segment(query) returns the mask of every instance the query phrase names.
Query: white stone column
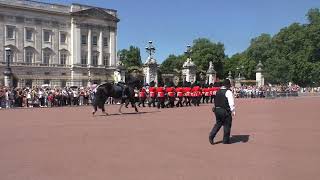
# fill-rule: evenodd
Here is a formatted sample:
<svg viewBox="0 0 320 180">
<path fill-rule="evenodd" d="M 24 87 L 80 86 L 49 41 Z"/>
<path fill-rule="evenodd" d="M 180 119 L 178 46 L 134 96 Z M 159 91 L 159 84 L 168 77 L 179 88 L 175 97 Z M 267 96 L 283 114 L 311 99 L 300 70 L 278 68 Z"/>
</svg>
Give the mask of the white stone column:
<svg viewBox="0 0 320 180">
<path fill-rule="evenodd" d="M 110 66 L 115 66 L 116 64 L 116 28 L 112 28 L 110 31 L 110 47 L 109 45 L 110 49 Z"/>
<path fill-rule="evenodd" d="M 102 31 L 100 31 L 98 45 L 99 56 L 98 59 L 98 64 L 99 66 L 103 65 L 103 35 Z"/>
<path fill-rule="evenodd" d="M 92 41 L 91 43 L 92 39 L 92 35 L 90 27 L 88 30 L 87 43 L 88 50 L 87 55 L 87 66 L 90 67 L 91 67 L 92 63 Z"/>
<path fill-rule="evenodd" d="M 260 87 L 260 86 L 264 86 L 264 78 L 261 72 L 256 72 L 256 85 Z"/>
<path fill-rule="evenodd" d="M 186 71 L 186 81 L 189 82 L 190 82 L 190 70 L 188 68 Z"/>
<path fill-rule="evenodd" d="M 81 56 L 81 35 L 80 28 L 77 26 L 74 18 L 72 18 L 71 21 L 71 57 L 72 55 L 71 62 L 71 66 L 75 65 L 76 64 L 80 64 Z"/>
</svg>

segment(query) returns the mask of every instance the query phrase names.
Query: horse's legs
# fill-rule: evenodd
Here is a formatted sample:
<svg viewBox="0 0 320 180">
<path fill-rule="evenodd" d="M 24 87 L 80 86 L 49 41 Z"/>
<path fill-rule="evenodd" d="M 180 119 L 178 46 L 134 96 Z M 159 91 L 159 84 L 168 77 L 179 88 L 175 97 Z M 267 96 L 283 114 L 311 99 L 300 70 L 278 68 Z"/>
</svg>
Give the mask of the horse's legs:
<svg viewBox="0 0 320 180">
<path fill-rule="evenodd" d="M 93 106 L 94 110 L 92 112 L 93 117 L 94 116 L 97 110 L 97 105 L 95 105 Z"/>
<path fill-rule="evenodd" d="M 136 108 L 135 109 L 135 112 L 139 112 L 137 108 L 136 102 L 135 99 L 130 100 L 131 102 L 132 107 Z"/>
<path fill-rule="evenodd" d="M 119 113 L 122 114 L 122 111 L 121 110 L 124 104 L 122 102 L 119 108 Z"/>
<path fill-rule="evenodd" d="M 107 117 L 109 114 L 105 112 L 105 109 L 104 104 L 101 109 L 103 114 L 105 114 Z"/>
</svg>

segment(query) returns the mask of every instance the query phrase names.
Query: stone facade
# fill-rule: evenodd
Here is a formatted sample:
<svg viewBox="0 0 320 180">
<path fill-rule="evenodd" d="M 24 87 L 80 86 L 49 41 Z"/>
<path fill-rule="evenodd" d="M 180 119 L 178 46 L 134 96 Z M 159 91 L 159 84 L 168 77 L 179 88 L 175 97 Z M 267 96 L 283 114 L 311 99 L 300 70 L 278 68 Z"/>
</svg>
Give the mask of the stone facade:
<svg viewBox="0 0 320 180">
<path fill-rule="evenodd" d="M 73 4 L 69 6 L 21 0 L 0 0 L 0 85 L 4 83 L 3 73 L 5 68 L 6 60 L 6 55 L 5 48 L 10 48 L 12 52 L 12 58 L 11 66 L 13 74 L 13 82 L 15 86 L 32 86 L 45 84 L 49 84 L 53 86 L 70 86 L 68 85 L 84 86 L 91 82 L 98 83 L 113 80 L 113 75 L 116 68 L 117 60 L 116 58 L 117 28 L 118 19 L 116 10 L 88 6 L 79 4 Z"/>
<path fill-rule="evenodd" d="M 210 84 L 214 84 L 216 80 L 216 72 L 213 65 L 212 61 L 209 62 L 209 67 L 206 73 L 207 77 L 207 82 L 205 83 Z"/>
<path fill-rule="evenodd" d="M 260 60 L 256 67 L 256 86 L 260 87 L 263 86 L 264 86 L 264 82 L 263 69 L 263 65 Z"/>
<path fill-rule="evenodd" d="M 187 58 L 186 62 L 184 62 L 182 69 L 183 81 L 188 82 L 194 83 L 196 80 L 196 65 L 192 62 L 191 58 Z"/>
<path fill-rule="evenodd" d="M 149 56 L 145 63 L 143 67 L 144 79 L 144 83 L 146 84 L 150 84 L 150 82 L 154 81 L 157 85 L 158 81 L 158 65 L 155 59 L 150 56 Z"/>
</svg>

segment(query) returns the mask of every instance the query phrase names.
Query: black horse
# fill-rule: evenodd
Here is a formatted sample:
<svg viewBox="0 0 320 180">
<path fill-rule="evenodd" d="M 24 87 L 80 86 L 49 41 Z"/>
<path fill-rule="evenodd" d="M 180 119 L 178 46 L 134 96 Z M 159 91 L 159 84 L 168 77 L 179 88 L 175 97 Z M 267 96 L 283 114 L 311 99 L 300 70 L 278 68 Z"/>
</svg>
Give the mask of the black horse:
<svg viewBox="0 0 320 180">
<path fill-rule="evenodd" d="M 109 114 L 105 112 L 104 104 L 105 105 L 106 100 L 110 97 L 114 98 L 115 99 L 121 100 L 121 105 L 119 109 L 119 113 L 122 113 L 121 110 L 125 102 L 125 104 L 126 108 L 130 102 L 133 108 L 134 107 L 136 112 L 138 112 L 134 96 L 134 89 L 136 88 L 141 89 L 139 88 L 143 85 L 142 84 L 140 80 L 135 80 L 127 83 L 126 84 L 122 83 L 115 84 L 111 83 L 105 83 L 98 86 L 94 95 L 93 102 L 92 104 L 94 109 L 92 113 L 94 115 L 96 112 L 98 108 L 100 108 L 104 114 L 108 115 Z"/>
</svg>

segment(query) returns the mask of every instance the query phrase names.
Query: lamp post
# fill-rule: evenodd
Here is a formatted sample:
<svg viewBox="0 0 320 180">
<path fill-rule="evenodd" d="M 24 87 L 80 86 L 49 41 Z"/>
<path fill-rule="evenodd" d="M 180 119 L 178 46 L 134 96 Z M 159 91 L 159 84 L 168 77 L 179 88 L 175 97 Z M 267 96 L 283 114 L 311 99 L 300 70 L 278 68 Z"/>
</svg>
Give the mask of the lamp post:
<svg viewBox="0 0 320 180">
<path fill-rule="evenodd" d="M 155 52 L 156 49 L 152 43 L 154 42 L 150 41 L 148 42 L 148 46 L 145 47 L 147 54 L 148 52 L 148 57 L 146 61 L 143 66 L 144 82 L 146 84 L 150 84 L 152 81 L 156 83 L 157 85 L 158 81 L 158 65 L 155 58 L 153 56 Z"/>
<path fill-rule="evenodd" d="M 239 66 L 236 68 L 238 72 L 238 79 L 240 80 L 245 78 L 241 78 L 241 71 L 243 71 L 244 67 L 242 64 L 239 68 Z"/>
<path fill-rule="evenodd" d="M 6 49 L 5 47 L 6 55 L 6 63 L 7 61 L 5 71 L 3 72 L 4 76 L 4 85 L 8 87 L 11 87 L 12 85 L 12 71 L 10 65 L 11 60 L 12 56 L 12 51 L 8 46 Z"/>
<path fill-rule="evenodd" d="M 188 60 L 190 60 L 191 56 L 191 51 L 192 53 L 191 46 L 189 45 L 187 45 L 187 51 L 186 49 L 185 53 L 187 56 Z"/>
<path fill-rule="evenodd" d="M 152 44 L 152 41 L 149 41 L 149 45 L 146 47 L 145 48 L 147 52 L 149 54 L 149 58 L 150 60 L 153 54 L 154 54 L 156 49 L 155 48 Z"/>
</svg>

